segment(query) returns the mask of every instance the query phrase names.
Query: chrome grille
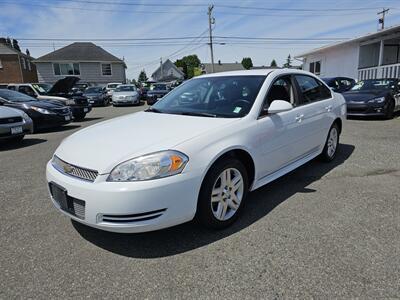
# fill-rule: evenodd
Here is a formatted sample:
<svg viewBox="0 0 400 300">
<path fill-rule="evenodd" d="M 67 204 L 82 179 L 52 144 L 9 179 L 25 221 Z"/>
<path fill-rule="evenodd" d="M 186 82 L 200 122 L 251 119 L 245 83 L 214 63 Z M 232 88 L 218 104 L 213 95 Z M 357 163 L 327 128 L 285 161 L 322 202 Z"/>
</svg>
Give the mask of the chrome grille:
<svg viewBox="0 0 400 300">
<path fill-rule="evenodd" d="M 62 160 L 56 156 L 54 156 L 52 161 L 52 165 L 60 172 L 74 177 L 93 182 L 97 177 L 98 173 L 97 171 L 79 167 L 68 163 Z"/>
</svg>

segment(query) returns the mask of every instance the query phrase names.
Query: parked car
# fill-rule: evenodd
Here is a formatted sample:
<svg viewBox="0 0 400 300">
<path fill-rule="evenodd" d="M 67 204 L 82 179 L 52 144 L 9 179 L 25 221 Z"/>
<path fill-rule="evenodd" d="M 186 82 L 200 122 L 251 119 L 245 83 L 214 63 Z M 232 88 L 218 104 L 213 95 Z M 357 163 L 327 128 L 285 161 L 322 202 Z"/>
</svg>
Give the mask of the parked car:
<svg viewBox="0 0 400 300">
<path fill-rule="evenodd" d="M 159 99 L 165 96 L 169 91 L 167 84 L 163 83 L 156 83 L 151 86 L 149 91 L 147 91 L 147 103 L 148 105 L 152 105 L 156 103 Z"/>
<path fill-rule="evenodd" d="M 332 77 L 330 78 L 322 78 L 322 79 L 332 90 L 336 92 L 341 93 L 348 91 L 357 83 L 354 79 L 346 77 Z"/>
<path fill-rule="evenodd" d="M 43 100 L 38 100 L 25 94 L 7 89 L 0 89 L 0 105 L 14 108 L 24 111 L 33 121 L 33 131 L 49 128 L 62 126 L 62 125 L 70 123 L 72 120 L 72 114 L 70 108 L 61 104 Z"/>
<path fill-rule="evenodd" d="M 327 161 L 334 160 L 339 144 L 339 137 L 346 114 L 346 105 L 342 95 L 332 91 L 312 73 L 291 69 L 265 69 L 212 74 L 196 77 L 176 88 L 149 109 L 97 124 L 73 134 L 63 141 L 47 165 L 47 176 L 52 200 L 56 208 L 78 222 L 104 230 L 119 232 L 144 232 L 176 225 L 196 218 L 205 225 L 214 228 L 222 228 L 228 226 L 238 218 L 248 193 L 278 178 L 318 156 Z M 180 102 L 181 96 L 188 93 L 196 95 L 191 102 Z"/>
<path fill-rule="evenodd" d="M 346 100 L 348 116 L 375 116 L 384 117 L 389 119 L 393 118 L 394 112 L 400 110 L 400 83 L 399 79 L 369 79 L 360 81 L 349 91 L 342 94 Z"/>
<path fill-rule="evenodd" d="M 78 77 L 70 76 L 59 80 L 53 85 L 49 91 L 47 91 L 46 95 L 53 96 L 57 96 L 73 100 L 74 104 L 69 105 L 71 109 L 74 119 L 79 121 L 85 118 L 86 114 L 90 112 L 92 108 L 88 101 L 88 99 L 84 96 L 82 92 L 78 91 L 73 91 L 73 86 L 80 80 Z"/>
<path fill-rule="evenodd" d="M 16 109 L 10 107 L 0 106 L 0 140 L 6 140 L 15 142 L 19 142 L 23 139 L 25 135 L 33 132 L 33 122 L 31 118 L 24 112 L 20 110 Z"/>
<path fill-rule="evenodd" d="M 135 85 L 131 84 L 122 84 L 124 85 L 119 85 L 114 91 L 112 95 L 112 102 L 113 106 L 125 105 L 140 104 L 139 94 Z"/>
<path fill-rule="evenodd" d="M 106 93 L 111 103 L 112 99 L 112 94 L 114 90 L 115 90 L 117 86 L 123 84 L 121 83 L 108 83 L 105 87 Z"/>
<path fill-rule="evenodd" d="M 85 91 L 83 95 L 88 98 L 89 103 L 93 106 L 108 106 L 110 102 L 110 101 L 104 88 L 100 87 L 90 87 L 85 90 Z"/>
</svg>

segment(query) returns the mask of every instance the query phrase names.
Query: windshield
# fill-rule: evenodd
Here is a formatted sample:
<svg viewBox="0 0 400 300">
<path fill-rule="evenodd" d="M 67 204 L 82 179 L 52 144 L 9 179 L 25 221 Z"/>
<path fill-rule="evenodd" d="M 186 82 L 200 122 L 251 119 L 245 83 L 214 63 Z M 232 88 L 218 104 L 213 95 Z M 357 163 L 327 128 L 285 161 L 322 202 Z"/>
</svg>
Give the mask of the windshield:
<svg viewBox="0 0 400 300">
<path fill-rule="evenodd" d="M 118 86 L 115 90 L 115 92 L 133 91 L 135 91 L 136 90 L 134 86 Z"/>
<path fill-rule="evenodd" d="M 53 86 L 50 84 L 43 83 L 39 84 L 32 84 L 33 88 L 41 95 L 45 95 L 51 88 Z"/>
<path fill-rule="evenodd" d="M 222 76 L 218 77 L 199 78 L 190 80 L 176 88 L 151 107 L 150 111 L 164 113 L 196 115 L 200 116 L 219 117 L 236 118 L 245 116 L 250 110 L 266 77 L 267 76 Z"/>
<path fill-rule="evenodd" d="M 109 84 L 108 83 L 107 88 L 111 89 L 115 89 L 119 84 Z"/>
<path fill-rule="evenodd" d="M 34 101 L 38 101 L 38 100 L 32 97 L 22 93 L 10 90 L 0 89 L 0 97 L 12 102 L 23 102 Z"/>
<path fill-rule="evenodd" d="M 151 85 L 150 90 L 167 90 L 167 85 L 163 84 L 153 84 L 155 85 Z"/>
<path fill-rule="evenodd" d="M 90 87 L 86 89 L 85 92 L 86 93 L 101 93 L 102 89 L 101 87 Z"/>
<path fill-rule="evenodd" d="M 395 85 L 395 80 L 381 79 L 378 79 L 374 80 L 369 80 L 359 81 L 351 90 L 355 91 L 360 90 L 376 90 L 389 89 L 393 89 Z"/>
</svg>

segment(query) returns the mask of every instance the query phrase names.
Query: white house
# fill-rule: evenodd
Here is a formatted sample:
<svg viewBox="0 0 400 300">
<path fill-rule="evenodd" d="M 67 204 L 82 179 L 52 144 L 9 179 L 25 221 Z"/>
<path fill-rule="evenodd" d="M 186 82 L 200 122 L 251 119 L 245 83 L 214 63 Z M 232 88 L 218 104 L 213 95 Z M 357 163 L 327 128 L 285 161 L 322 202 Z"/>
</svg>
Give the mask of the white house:
<svg viewBox="0 0 400 300">
<path fill-rule="evenodd" d="M 333 77 L 340 76 L 349 77 L 360 80 L 364 79 L 387 78 L 400 78 L 400 24 L 374 33 L 370 33 L 363 36 L 347 40 L 312 50 L 295 56 L 303 60 L 303 69 L 311 72 L 322 77 Z"/>
</svg>

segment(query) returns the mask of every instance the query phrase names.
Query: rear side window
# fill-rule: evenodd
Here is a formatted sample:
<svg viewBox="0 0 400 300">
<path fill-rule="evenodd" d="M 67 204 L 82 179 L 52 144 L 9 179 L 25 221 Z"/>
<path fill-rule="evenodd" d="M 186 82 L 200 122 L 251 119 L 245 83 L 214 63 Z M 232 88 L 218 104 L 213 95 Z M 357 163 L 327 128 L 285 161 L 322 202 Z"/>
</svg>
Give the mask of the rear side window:
<svg viewBox="0 0 400 300">
<path fill-rule="evenodd" d="M 329 89 L 319 81 L 313 77 L 305 75 L 294 75 L 300 89 L 302 96 L 301 104 L 304 104 L 322 100 L 327 99 L 331 97 L 331 93 Z"/>
</svg>

